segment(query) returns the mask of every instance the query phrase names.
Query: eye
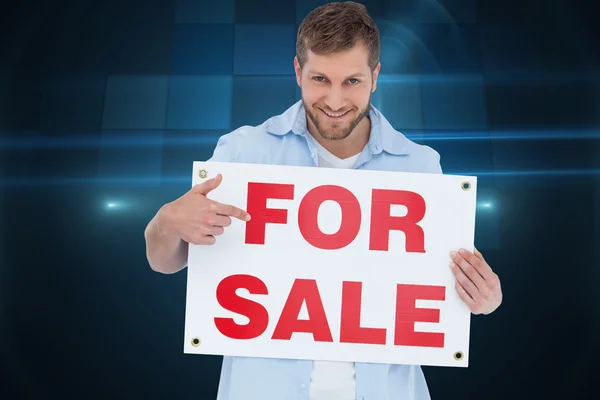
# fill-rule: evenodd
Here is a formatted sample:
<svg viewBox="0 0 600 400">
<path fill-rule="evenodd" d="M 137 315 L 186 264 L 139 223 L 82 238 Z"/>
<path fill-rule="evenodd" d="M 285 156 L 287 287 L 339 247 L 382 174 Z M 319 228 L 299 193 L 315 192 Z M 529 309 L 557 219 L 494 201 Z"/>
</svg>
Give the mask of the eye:
<svg viewBox="0 0 600 400">
<path fill-rule="evenodd" d="M 324 82 L 325 80 L 325 78 L 321 76 L 317 76 L 313 78 L 315 80 L 319 82 Z"/>
<path fill-rule="evenodd" d="M 360 82 L 359 80 L 355 78 L 351 78 L 350 80 L 349 78 L 349 82 L 352 84 L 350 85 L 354 85 Z"/>
</svg>

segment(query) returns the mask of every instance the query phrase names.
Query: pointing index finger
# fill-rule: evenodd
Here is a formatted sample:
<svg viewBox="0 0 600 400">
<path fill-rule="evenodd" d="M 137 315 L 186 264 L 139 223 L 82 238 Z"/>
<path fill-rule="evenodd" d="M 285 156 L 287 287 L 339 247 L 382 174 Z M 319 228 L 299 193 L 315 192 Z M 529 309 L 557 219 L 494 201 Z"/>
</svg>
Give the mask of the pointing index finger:
<svg viewBox="0 0 600 400">
<path fill-rule="evenodd" d="M 239 208 L 232 205 L 223 204 L 221 203 L 215 202 L 216 206 L 217 206 L 216 211 L 217 214 L 233 217 L 243 221 L 250 221 L 250 215 L 245 211 Z"/>
</svg>

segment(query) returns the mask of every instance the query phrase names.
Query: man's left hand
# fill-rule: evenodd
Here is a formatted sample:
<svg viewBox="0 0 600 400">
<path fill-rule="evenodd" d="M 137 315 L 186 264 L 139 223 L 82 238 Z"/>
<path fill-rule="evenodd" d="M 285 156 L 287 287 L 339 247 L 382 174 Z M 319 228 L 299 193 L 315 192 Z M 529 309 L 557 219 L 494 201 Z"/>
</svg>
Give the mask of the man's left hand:
<svg viewBox="0 0 600 400">
<path fill-rule="evenodd" d="M 489 314 L 496 310 L 500 305 L 502 301 L 502 292 L 499 278 L 492 270 L 479 251 L 475 248 L 475 253 L 471 253 L 465 249 L 460 249 L 459 252 L 450 252 L 451 260 L 450 267 L 456 278 L 455 287 L 460 297 L 468 306 L 473 314 Z"/>
</svg>

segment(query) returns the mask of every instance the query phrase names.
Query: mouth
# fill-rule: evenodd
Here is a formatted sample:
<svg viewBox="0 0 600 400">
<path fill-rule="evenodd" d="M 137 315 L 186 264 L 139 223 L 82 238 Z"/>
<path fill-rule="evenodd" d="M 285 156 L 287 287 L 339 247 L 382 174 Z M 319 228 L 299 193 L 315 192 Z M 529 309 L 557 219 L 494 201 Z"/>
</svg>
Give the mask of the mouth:
<svg viewBox="0 0 600 400">
<path fill-rule="evenodd" d="M 349 110 L 345 111 L 340 113 L 341 112 L 336 113 L 332 113 L 325 111 L 322 109 L 320 109 L 327 118 L 327 119 L 336 120 L 342 119 L 351 111 Z"/>
</svg>

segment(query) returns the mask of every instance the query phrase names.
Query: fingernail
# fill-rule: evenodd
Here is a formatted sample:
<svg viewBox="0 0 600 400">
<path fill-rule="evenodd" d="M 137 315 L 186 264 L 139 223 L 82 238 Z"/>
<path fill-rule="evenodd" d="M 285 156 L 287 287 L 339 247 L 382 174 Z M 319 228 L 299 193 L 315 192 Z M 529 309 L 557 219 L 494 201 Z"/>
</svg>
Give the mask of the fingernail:
<svg viewBox="0 0 600 400">
<path fill-rule="evenodd" d="M 454 251 L 453 250 L 450 254 L 451 258 L 452 258 L 454 259 L 457 255 L 458 254 Z"/>
<path fill-rule="evenodd" d="M 248 221 L 251 219 L 251 218 L 250 214 L 247 214 L 245 220 Z"/>
<path fill-rule="evenodd" d="M 449 265 L 449 267 L 452 271 L 454 268 L 454 266 L 455 264 L 451 262 Z"/>
<path fill-rule="evenodd" d="M 466 253 L 466 250 L 464 249 L 460 249 L 459 252 L 462 256 L 463 255 Z"/>
</svg>

